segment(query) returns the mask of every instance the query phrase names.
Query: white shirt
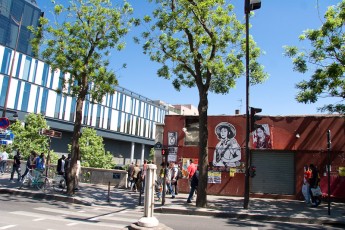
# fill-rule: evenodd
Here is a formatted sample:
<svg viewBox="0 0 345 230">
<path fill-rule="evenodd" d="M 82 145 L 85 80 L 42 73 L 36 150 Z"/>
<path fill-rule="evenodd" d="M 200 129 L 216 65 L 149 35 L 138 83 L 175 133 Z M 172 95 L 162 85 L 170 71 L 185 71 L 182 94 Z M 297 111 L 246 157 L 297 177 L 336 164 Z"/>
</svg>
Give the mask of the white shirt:
<svg viewBox="0 0 345 230">
<path fill-rule="evenodd" d="M 1 160 L 7 161 L 8 159 L 8 153 L 5 151 L 1 153 L 3 154 L 0 155 Z"/>
</svg>

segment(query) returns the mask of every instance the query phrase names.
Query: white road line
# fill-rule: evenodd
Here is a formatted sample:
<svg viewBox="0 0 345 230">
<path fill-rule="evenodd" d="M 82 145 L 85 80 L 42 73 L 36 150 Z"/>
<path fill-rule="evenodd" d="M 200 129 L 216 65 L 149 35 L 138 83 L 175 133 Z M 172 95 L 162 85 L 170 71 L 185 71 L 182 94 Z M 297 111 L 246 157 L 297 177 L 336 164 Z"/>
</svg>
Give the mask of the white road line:
<svg viewBox="0 0 345 230">
<path fill-rule="evenodd" d="M 89 220 L 110 220 L 128 222 L 130 223 L 139 221 L 137 220 L 143 216 L 139 215 L 137 219 L 134 219 L 135 215 L 131 217 L 133 218 L 128 217 L 128 212 L 126 216 L 125 213 L 112 213 L 103 215 L 101 214 L 95 214 L 84 212 L 83 213 L 57 209 L 41 207 L 39 208 L 35 208 L 35 210 L 44 211 L 46 214 L 47 212 L 54 213 L 62 214 L 65 216 L 76 216 L 80 217 L 89 218 Z"/>
<path fill-rule="evenodd" d="M 69 223 L 65 225 L 69 226 L 73 226 L 79 224 L 77 223 Z"/>
<path fill-rule="evenodd" d="M 63 221 L 65 222 L 82 224 L 94 226 L 98 226 L 114 228 L 122 229 L 128 225 L 129 224 L 113 224 L 98 222 L 97 223 L 89 222 L 81 220 L 72 220 L 64 218 L 60 216 L 52 215 L 38 214 L 40 215 L 44 218 L 48 220 Z M 37 217 L 38 213 L 29 212 L 21 211 L 15 211 L 9 213 L 18 216 Z M 117 219 L 113 220 L 116 221 L 116 220 Z"/>
<path fill-rule="evenodd" d="M 43 218 L 36 218 L 38 219 L 34 219 L 33 221 L 37 221 L 46 220 Z"/>
<path fill-rule="evenodd" d="M 15 225 L 8 225 L 6 226 L 0 227 L 1 230 L 6 229 L 12 228 L 17 226 Z"/>
<path fill-rule="evenodd" d="M 251 230 L 258 230 L 258 228 L 256 227 L 251 227 Z"/>
</svg>

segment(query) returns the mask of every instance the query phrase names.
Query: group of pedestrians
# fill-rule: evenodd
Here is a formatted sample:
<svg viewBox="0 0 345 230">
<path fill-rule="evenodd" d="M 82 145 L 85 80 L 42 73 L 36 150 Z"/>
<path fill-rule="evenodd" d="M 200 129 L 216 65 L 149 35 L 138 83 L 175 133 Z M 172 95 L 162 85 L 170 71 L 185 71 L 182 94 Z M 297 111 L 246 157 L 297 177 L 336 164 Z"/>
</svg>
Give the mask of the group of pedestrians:
<svg viewBox="0 0 345 230">
<path fill-rule="evenodd" d="M 144 193 L 145 182 L 145 178 L 147 173 L 147 167 L 148 161 L 144 159 L 144 163 L 141 168 L 140 168 L 138 163 L 134 164 L 134 162 L 132 162 L 128 169 L 128 188 L 132 191 L 136 192 L 139 191 L 142 193 Z"/>
<path fill-rule="evenodd" d="M 322 196 L 320 188 L 320 177 L 319 172 L 317 168 L 314 164 L 310 164 L 308 167 L 307 164 L 304 168 L 304 175 L 302 189 L 302 193 L 304 197 L 307 204 L 311 204 L 314 208 L 320 205 Z"/>
</svg>

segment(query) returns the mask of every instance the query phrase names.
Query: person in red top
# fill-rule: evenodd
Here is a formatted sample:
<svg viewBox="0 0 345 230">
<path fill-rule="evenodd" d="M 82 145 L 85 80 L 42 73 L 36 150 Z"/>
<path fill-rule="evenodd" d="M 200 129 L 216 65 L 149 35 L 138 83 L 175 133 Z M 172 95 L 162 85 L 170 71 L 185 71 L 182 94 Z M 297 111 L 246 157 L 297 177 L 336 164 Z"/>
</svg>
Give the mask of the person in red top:
<svg viewBox="0 0 345 230">
<path fill-rule="evenodd" d="M 190 163 L 188 167 L 187 166 L 188 177 L 189 181 L 190 181 L 197 169 L 196 165 L 194 164 L 193 159 L 190 159 Z"/>
<path fill-rule="evenodd" d="M 302 193 L 305 199 L 305 201 L 308 205 L 310 202 L 309 185 L 309 179 L 311 178 L 312 172 L 307 164 L 304 168 L 304 178 L 302 188 Z"/>
</svg>

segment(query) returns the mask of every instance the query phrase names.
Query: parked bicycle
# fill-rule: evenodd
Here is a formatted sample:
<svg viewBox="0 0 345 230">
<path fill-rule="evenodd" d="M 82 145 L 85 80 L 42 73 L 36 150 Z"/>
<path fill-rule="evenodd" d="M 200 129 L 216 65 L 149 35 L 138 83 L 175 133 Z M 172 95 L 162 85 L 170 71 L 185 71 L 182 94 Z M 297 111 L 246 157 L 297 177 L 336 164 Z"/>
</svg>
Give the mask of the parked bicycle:
<svg viewBox="0 0 345 230">
<path fill-rule="evenodd" d="M 45 176 L 42 172 L 37 170 L 29 169 L 29 171 L 22 180 L 20 185 L 19 188 L 20 189 L 26 186 L 29 187 L 34 187 L 44 192 L 50 190 L 50 182 L 49 178 Z"/>
</svg>

